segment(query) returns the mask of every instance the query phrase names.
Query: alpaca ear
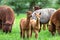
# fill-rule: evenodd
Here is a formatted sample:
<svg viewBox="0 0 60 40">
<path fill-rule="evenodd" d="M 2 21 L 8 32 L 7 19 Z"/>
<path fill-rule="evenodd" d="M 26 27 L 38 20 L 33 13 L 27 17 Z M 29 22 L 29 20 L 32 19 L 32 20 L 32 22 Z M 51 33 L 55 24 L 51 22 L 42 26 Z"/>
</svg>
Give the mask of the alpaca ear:
<svg viewBox="0 0 60 40">
<path fill-rule="evenodd" d="M 41 13 L 38 14 L 41 15 Z"/>
<path fill-rule="evenodd" d="M 36 16 L 36 13 L 35 14 Z"/>
<path fill-rule="evenodd" d="M 27 11 L 26 14 L 28 13 Z"/>
</svg>

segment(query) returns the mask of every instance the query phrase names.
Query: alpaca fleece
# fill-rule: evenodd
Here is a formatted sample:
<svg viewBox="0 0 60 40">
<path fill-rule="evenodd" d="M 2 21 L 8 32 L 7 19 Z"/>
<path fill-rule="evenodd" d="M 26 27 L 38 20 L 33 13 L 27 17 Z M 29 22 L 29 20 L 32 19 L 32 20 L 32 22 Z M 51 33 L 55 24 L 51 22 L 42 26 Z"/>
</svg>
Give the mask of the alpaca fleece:
<svg viewBox="0 0 60 40">
<path fill-rule="evenodd" d="M 0 6 L 0 29 L 1 29 L 5 32 L 7 33 L 8 31 L 11 32 L 12 26 L 14 22 L 14 20 L 15 18 L 13 9 L 6 5 L 2 6 Z"/>
<path fill-rule="evenodd" d="M 60 9 L 59 9 L 51 16 L 50 20 L 50 24 L 48 28 L 49 30 L 52 34 L 53 35 L 54 35 L 56 31 L 56 29 L 59 34 L 60 34 Z"/>
<path fill-rule="evenodd" d="M 49 22 L 51 15 L 57 10 L 53 8 L 43 8 L 45 9 L 40 9 L 33 12 L 32 15 L 32 19 L 36 19 L 35 13 L 41 13 L 40 22 L 43 24 L 47 23 L 48 22 Z"/>
</svg>

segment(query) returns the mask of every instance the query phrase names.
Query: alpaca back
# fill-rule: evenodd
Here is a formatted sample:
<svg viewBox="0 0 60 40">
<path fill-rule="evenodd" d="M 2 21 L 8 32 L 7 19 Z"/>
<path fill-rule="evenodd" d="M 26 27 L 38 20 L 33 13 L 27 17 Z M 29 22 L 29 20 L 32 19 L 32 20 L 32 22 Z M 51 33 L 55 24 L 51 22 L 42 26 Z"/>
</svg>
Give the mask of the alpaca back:
<svg viewBox="0 0 60 40">
<path fill-rule="evenodd" d="M 43 23 L 47 23 L 49 21 L 50 17 L 56 10 L 57 9 L 49 8 L 44 8 L 46 9 L 41 9 L 34 11 L 32 15 L 32 19 L 36 19 L 35 13 L 41 13 L 40 22 Z"/>
<path fill-rule="evenodd" d="M 26 18 L 22 18 L 24 19 L 21 19 L 20 23 L 20 27 L 21 29 L 25 29 L 26 22 Z"/>
</svg>

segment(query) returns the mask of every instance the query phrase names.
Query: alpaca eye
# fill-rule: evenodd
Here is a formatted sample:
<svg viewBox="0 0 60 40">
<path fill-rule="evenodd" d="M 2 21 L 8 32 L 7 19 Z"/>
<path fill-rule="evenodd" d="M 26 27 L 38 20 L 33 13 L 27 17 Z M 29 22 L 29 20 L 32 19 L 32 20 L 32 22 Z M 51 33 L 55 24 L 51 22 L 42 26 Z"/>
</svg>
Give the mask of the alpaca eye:
<svg viewBox="0 0 60 40">
<path fill-rule="evenodd" d="M 35 14 L 36 14 L 36 13 L 35 12 Z"/>
<path fill-rule="evenodd" d="M 35 14 L 36 16 L 36 13 Z"/>
<path fill-rule="evenodd" d="M 38 14 L 41 15 L 41 13 Z"/>
</svg>

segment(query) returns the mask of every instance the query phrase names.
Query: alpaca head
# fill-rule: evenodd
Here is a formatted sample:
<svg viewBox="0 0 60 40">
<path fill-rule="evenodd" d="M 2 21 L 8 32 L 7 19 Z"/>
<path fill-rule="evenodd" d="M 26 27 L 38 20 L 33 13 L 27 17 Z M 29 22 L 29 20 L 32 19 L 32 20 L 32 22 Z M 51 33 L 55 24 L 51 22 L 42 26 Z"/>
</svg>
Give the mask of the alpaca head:
<svg viewBox="0 0 60 40">
<path fill-rule="evenodd" d="M 41 13 L 35 13 L 36 18 L 40 20 Z"/>
<path fill-rule="evenodd" d="M 3 26 L 6 27 L 11 27 L 11 23 L 8 21 L 6 21 Z"/>
<path fill-rule="evenodd" d="M 34 8 L 34 10 L 38 10 L 42 8 L 41 7 L 40 8 L 37 4 Z"/>
<path fill-rule="evenodd" d="M 30 11 L 25 12 L 27 13 L 27 17 L 29 18 L 32 17 L 32 12 Z"/>
</svg>

